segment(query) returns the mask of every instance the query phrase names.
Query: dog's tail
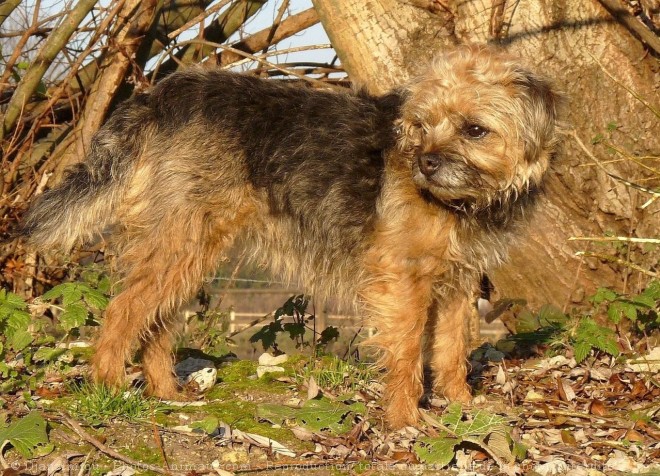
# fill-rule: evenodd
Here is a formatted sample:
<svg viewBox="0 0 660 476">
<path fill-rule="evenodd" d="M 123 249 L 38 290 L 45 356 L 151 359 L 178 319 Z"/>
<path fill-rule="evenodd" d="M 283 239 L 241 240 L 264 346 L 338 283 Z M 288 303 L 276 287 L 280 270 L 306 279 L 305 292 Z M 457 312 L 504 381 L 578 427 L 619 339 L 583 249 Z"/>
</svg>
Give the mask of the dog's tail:
<svg viewBox="0 0 660 476">
<path fill-rule="evenodd" d="M 18 231 L 30 244 L 40 248 L 58 248 L 68 251 L 77 243 L 87 241 L 117 220 L 116 211 L 126 190 L 144 142 L 145 124 L 149 124 L 149 109 L 142 98 L 136 96 L 119 107 L 105 125 L 97 132 L 92 140 L 89 153 L 84 161 L 71 167 L 60 184 L 39 197 L 27 212 Z"/>
</svg>

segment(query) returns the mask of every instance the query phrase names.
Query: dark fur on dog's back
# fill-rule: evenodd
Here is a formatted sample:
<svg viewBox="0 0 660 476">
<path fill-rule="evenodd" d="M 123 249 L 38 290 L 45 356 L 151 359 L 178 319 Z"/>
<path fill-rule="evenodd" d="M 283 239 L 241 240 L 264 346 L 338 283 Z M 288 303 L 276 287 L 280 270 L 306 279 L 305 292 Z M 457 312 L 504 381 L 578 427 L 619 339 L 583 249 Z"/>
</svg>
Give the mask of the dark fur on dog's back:
<svg viewBox="0 0 660 476">
<path fill-rule="evenodd" d="M 235 138 L 245 156 L 246 178 L 255 188 L 266 192 L 271 214 L 286 215 L 300 223 L 302 233 L 308 228 L 342 229 L 343 243 L 335 243 L 339 248 L 352 249 L 361 241 L 363 231 L 373 219 L 384 168 L 384 152 L 396 145 L 394 122 L 399 115 L 401 94 L 393 93 L 382 97 L 315 90 L 278 81 L 267 81 L 226 72 L 196 69 L 168 77 L 149 92 L 137 95 L 122 105 L 93 140 L 88 160 L 74 167 L 59 187 L 46 193 L 30 210 L 24 219 L 23 234 L 32 237 L 33 242 L 47 246 L 59 245 L 68 248 L 79 238 L 90 238 L 89 232 L 98 232 L 111 222 L 118 203 L 117 191 L 109 188 L 126 184 L 146 142 L 167 141 L 191 124 L 203 129 L 210 138 L 221 135 Z M 73 223 L 62 220 L 65 204 L 89 207 L 89 200 L 105 197 L 94 223 Z M 202 170 L 214 161 L 227 161 L 227 155 L 213 157 L 214 151 L 200 149 L 199 165 L 190 160 L 190 177 L 195 178 L 195 168 L 203 163 Z M 200 175 L 197 185 L 202 195 L 207 181 Z M 70 233 L 53 232 L 54 226 L 69 228 Z M 320 208 L 330 207 L 341 212 L 329 214 Z"/>
<path fill-rule="evenodd" d="M 280 81 L 264 81 L 256 78 L 220 72 L 206 72 L 202 75 L 192 74 L 173 77 L 151 95 L 150 101 L 158 112 L 178 127 L 177 121 L 196 120 L 197 115 L 206 121 L 208 133 L 213 134 L 215 128 L 220 127 L 223 133 L 235 137 L 243 149 L 249 182 L 257 189 L 266 191 L 271 214 L 286 215 L 299 222 L 303 233 L 307 228 L 342 229 L 351 242 L 336 245 L 349 250 L 361 241 L 362 228 L 373 219 L 384 166 L 384 152 L 395 145 L 394 121 L 398 117 L 401 98 L 397 93 L 382 97 L 314 90 Z M 175 101 L 165 95 L 174 90 L 182 90 L 186 93 Z M 341 212 L 329 214 L 320 208 L 330 205 Z M 196 110 L 186 111 L 187 103 Z"/>
<path fill-rule="evenodd" d="M 318 295 L 349 299 L 358 304 L 379 331 L 369 342 L 382 350 L 380 364 L 386 368 L 386 417 L 393 426 L 415 423 L 419 414 L 417 404 L 422 392 L 422 355 L 426 357 L 434 374 L 435 390 L 450 399 L 467 401 L 464 323 L 481 274 L 504 260 L 508 246 L 541 188 L 556 147 L 557 97 L 546 81 L 521 67 L 516 60 L 483 48 L 463 48 L 434 59 L 426 73 L 384 96 L 315 90 L 283 81 L 265 80 L 219 71 L 196 69 L 171 75 L 148 92 L 136 96 L 121 106 L 93 139 L 89 156 L 68 175 L 60 186 L 46 193 L 27 213 L 24 230 L 34 245 L 70 247 L 112 225 L 111 244 L 118 254 L 117 267 L 123 279 L 123 291 L 110 302 L 92 364 L 95 381 L 121 386 L 125 375 L 124 364 L 139 343 L 149 392 L 168 399 L 177 396 L 177 384 L 172 372 L 171 336 L 179 305 L 194 294 L 206 274 L 214 270 L 220 257 L 239 239 L 252 251 L 251 256 L 286 280 L 295 281 Z"/>
</svg>

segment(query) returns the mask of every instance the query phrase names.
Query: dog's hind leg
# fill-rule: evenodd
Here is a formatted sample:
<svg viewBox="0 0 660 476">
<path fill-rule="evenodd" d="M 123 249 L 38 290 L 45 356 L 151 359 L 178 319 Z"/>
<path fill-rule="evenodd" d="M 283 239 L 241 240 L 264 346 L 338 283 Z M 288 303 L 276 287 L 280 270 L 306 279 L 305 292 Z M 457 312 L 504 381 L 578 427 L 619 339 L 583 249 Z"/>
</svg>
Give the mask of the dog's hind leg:
<svg viewBox="0 0 660 476">
<path fill-rule="evenodd" d="M 190 298 L 200 285 L 204 275 L 215 268 L 220 255 L 231 243 L 235 235 L 246 221 L 248 213 L 232 210 L 232 220 L 221 220 L 207 210 L 186 208 L 179 211 L 170 211 L 168 215 L 156 220 L 151 217 L 152 226 L 147 226 L 122 238 L 125 242 L 120 258 L 119 265 L 124 271 L 123 291 L 112 300 L 107 311 L 92 363 L 92 372 L 94 381 L 120 387 L 124 380 L 125 366 L 135 345 L 141 342 L 148 391 L 157 396 L 165 398 L 175 397 L 177 387 L 172 367 L 173 361 L 169 344 L 176 311 L 183 302 Z"/>
<path fill-rule="evenodd" d="M 177 327 L 177 313 L 173 312 L 169 318 L 159 317 L 148 333 L 141 338 L 143 372 L 147 385 L 147 394 L 169 399 L 175 398 L 179 391 L 176 378 L 173 372 L 174 356 L 172 346 L 173 327 Z"/>
</svg>

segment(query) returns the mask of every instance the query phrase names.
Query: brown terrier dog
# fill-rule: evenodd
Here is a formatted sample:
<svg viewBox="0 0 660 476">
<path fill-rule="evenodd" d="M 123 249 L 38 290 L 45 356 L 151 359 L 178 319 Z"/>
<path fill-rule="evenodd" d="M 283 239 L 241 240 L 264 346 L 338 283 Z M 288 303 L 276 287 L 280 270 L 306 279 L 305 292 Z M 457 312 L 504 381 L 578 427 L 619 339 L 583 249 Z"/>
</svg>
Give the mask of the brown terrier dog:
<svg viewBox="0 0 660 476">
<path fill-rule="evenodd" d="M 419 416 L 418 403 L 423 391 L 423 359 L 430 363 L 436 392 L 453 400 L 468 400 L 464 329 L 474 291 L 482 273 L 503 261 L 507 246 L 518 233 L 523 216 L 537 198 L 556 146 L 556 95 L 544 80 L 522 68 L 515 60 L 487 49 L 462 48 L 436 58 L 423 75 L 383 96 L 314 90 L 284 81 L 266 80 L 222 71 L 195 69 L 170 75 L 152 89 L 122 104 L 94 138 L 88 158 L 71 170 L 62 184 L 45 194 L 28 212 L 22 232 L 37 246 L 70 248 L 111 226 L 124 288 L 109 304 L 93 362 L 94 381 L 120 386 L 124 381 L 125 365 L 137 343 L 141 346 L 144 372 L 151 395 L 175 399 L 178 390 L 173 368 L 171 336 L 179 305 L 192 296 L 237 237 L 254 251 L 253 256 L 285 279 L 298 280 L 312 292 L 356 299 L 379 331 L 371 343 L 380 349 L 386 373 L 386 415 L 392 427 L 415 423 Z"/>
</svg>

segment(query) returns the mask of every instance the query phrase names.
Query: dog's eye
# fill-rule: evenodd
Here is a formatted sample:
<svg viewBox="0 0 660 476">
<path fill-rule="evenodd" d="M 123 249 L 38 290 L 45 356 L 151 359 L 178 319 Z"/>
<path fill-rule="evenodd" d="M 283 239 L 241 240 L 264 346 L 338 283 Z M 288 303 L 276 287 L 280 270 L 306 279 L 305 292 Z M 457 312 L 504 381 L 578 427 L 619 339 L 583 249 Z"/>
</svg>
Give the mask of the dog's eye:
<svg viewBox="0 0 660 476">
<path fill-rule="evenodd" d="M 480 139 L 486 136 L 489 132 L 489 130 L 479 125 L 473 124 L 469 124 L 464 127 L 464 132 L 469 138 L 476 139 Z"/>
</svg>

